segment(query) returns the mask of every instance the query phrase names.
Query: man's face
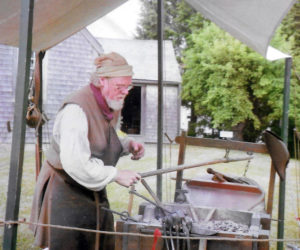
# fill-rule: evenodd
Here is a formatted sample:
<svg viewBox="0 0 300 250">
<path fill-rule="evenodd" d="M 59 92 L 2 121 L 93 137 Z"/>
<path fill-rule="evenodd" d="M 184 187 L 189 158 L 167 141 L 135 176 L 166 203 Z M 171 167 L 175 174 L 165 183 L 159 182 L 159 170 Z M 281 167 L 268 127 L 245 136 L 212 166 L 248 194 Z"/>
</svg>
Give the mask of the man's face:
<svg viewBox="0 0 300 250">
<path fill-rule="evenodd" d="M 124 100 L 132 86 L 131 81 L 132 83 L 132 78 L 131 76 L 128 76 L 124 77 L 103 78 L 100 79 L 102 88 L 102 94 L 106 100 L 106 101 L 110 108 L 111 108 L 115 110 L 120 110 L 123 106 Z"/>
</svg>

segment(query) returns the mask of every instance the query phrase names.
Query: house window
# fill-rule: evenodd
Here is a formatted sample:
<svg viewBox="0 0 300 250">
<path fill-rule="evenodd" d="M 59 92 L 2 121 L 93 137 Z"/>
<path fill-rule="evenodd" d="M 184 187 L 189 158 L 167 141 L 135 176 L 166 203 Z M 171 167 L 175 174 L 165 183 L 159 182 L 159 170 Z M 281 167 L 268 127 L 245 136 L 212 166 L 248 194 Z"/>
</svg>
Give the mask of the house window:
<svg viewBox="0 0 300 250">
<path fill-rule="evenodd" d="M 140 134 L 141 132 L 141 87 L 139 86 L 135 86 L 129 93 L 125 100 L 124 106 L 121 113 L 122 117 L 121 130 L 126 133 L 129 134 Z"/>
</svg>

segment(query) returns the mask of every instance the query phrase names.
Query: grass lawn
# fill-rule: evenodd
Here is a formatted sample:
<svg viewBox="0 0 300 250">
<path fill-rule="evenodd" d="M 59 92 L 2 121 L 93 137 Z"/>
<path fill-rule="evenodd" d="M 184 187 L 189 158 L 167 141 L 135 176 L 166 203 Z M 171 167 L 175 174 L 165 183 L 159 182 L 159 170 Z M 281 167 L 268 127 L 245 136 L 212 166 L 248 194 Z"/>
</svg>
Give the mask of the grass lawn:
<svg viewBox="0 0 300 250">
<path fill-rule="evenodd" d="M 299 232 L 299 227 L 295 219 L 297 215 L 296 170 L 295 161 L 291 160 L 287 169 L 285 219 L 285 238 L 289 239 L 291 238 L 295 239 L 300 237 Z M 19 218 L 29 220 L 32 199 L 35 183 L 35 170 L 34 149 L 33 145 L 26 145 L 25 150 Z M 139 161 L 132 161 L 129 156 L 123 157 L 118 163 L 118 167 L 122 169 L 133 169 L 139 172 L 144 172 L 156 169 L 156 145 L 151 144 L 147 144 L 145 157 Z M 253 159 L 250 163 L 249 169 L 247 173 L 247 177 L 254 179 L 267 191 L 270 167 L 270 160 L 269 156 L 260 154 L 255 154 Z M 9 169 L 10 146 L 4 145 L 0 145 L 0 217 L 2 220 L 5 216 L 6 199 Z M 186 159 L 185 163 L 194 163 L 223 157 L 226 151 L 222 150 L 188 146 L 186 153 Z M 127 189 L 112 182 L 108 187 L 108 194 L 110 198 L 111 208 L 118 211 L 122 211 L 127 210 L 129 197 Z M 37 249 L 32 245 L 33 237 L 31 232 L 26 225 L 21 225 L 18 229 L 17 249 Z M 245 170 L 246 162 L 235 162 L 210 166 L 215 170 L 220 172 L 242 176 Z M 178 145 L 164 145 L 164 168 L 177 165 Z M 170 201 L 173 199 L 175 182 L 170 178 L 176 174 L 163 174 L 163 201 Z M 192 169 L 184 171 L 184 177 L 189 178 L 206 173 L 206 167 Z M 276 177 L 276 183 L 273 207 L 273 218 L 277 218 L 278 190 L 278 177 Z M 133 214 L 137 213 L 138 206 L 143 200 L 134 196 Z M 271 238 L 276 238 L 277 232 L 277 223 L 273 220 L 271 231 Z M 154 191 L 156 188 L 156 177 L 151 177 L 146 179 Z M 140 183 L 136 187 L 137 191 L 149 197 L 147 192 Z M 247 153 L 231 152 L 230 156 L 245 156 Z M 1 244 L 0 249 L 2 249 L 3 227 L 0 227 L 0 238 Z M 276 249 L 276 243 L 271 243 L 271 249 Z"/>
</svg>

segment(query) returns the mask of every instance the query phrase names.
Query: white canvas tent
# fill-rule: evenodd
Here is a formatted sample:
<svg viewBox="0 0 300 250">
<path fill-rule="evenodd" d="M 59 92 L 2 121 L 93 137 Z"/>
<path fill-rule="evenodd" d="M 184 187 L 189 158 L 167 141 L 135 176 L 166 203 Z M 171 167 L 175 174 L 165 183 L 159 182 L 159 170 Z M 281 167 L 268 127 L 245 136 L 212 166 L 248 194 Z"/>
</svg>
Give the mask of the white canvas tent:
<svg viewBox="0 0 300 250">
<path fill-rule="evenodd" d="M 50 48 L 67 38 L 108 13 L 128 0 L 73 0 L 69 1 L 65 0 L 35 0 L 34 7 L 34 12 L 32 36 L 32 50 L 37 51 L 45 50 Z M 0 0 L 0 43 L 13 46 L 19 46 L 19 30 L 20 24 L 21 4 L 21 0 Z"/>
<path fill-rule="evenodd" d="M 190 5 L 209 19 L 238 39 L 264 56 L 266 56 L 268 45 L 276 29 L 293 4 L 297 0 L 209 0 L 186 0 Z M 32 49 L 35 51 L 45 50 L 55 45 L 83 28 L 98 19 L 126 1 L 119 0 L 74 0 L 70 1 L 62 0 L 35 0 L 34 20 L 33 27 Z M 1 0 L 0 5 L 0 43 L 14 46 L 18 46 L 19 42 L 19 27 L 21 8 L 21 1 L 15 0 Z"/>
<path fill-rule="evenodd" d="M 266 56 L 269 43 L 276 29 L 295 2 L 295 0 L 286 0 L 282 1 L 276 0 L 223 0 L 186 0 L 190 5 L 209 19 L 236 38 L 265 57 Z"/>
</svg>

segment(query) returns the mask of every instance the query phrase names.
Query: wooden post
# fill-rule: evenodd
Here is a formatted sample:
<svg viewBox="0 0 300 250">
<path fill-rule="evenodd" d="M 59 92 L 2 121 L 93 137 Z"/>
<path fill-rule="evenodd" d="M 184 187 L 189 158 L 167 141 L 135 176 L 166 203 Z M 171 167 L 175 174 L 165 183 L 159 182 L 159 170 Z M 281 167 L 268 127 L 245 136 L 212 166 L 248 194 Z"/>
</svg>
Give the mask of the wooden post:
<svg viewBox="0 0 300 250">
<path fill-rule="evenodd" d="M 185 139 L 186 135 L 186 132 L 184 131 L 183 130 L 181 136 L 182 138 L 179 148 L 178 165 L 180 165 L 184 164 L 185 157 L 186 143 Z M 176 180 L 175 194 L 174 201 L 176 201 L 177 194 L 176 190 L 177 190 L 181 189 L 183 174 L 183 170 L 179 170 L 181 171 L 177 171 Z"/>
<path fill-rule="evenodd" d="M 272 161 L 270 172 L 269 184 L 268 191 L 268 195 L 267 208 L 267 212 L 272 218 L 273 201 L 274 190 L 275 182 L 275 178 L 276 172 Z"/>
<path fill-rule="evenodd" d="M 20 24 L 19 47 L 18 71 L 15 100 L 14 123 L 13 130 L 11 154 L 9 178 L 5 221 L 14 221 L 18 220 L 21 187 L 22 171 L 24 154 L 25 132 L 26 128 L 25 119 L 27 104 L 27 95 L 29 80 L 31 57 L 32 35 L 34 0 L 22 0 Z M 3 250 L 15 250 L 16 248 L 17 231 L 18 225 L 14 224 L 15 225 L 5 225 L 4 229 Z"/>
</svg>

